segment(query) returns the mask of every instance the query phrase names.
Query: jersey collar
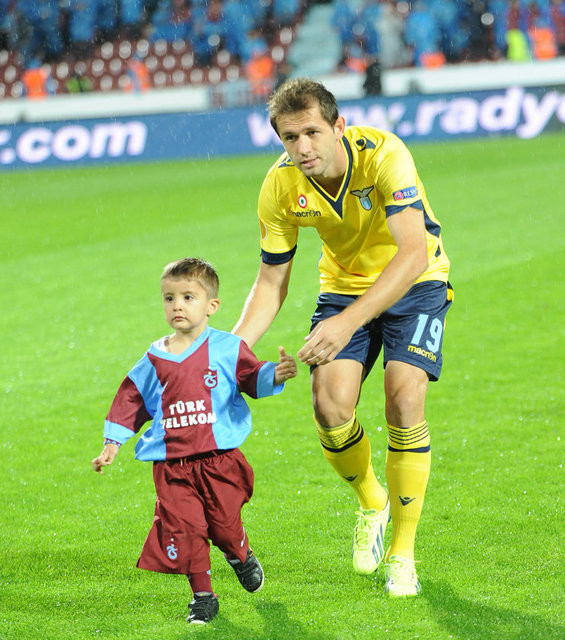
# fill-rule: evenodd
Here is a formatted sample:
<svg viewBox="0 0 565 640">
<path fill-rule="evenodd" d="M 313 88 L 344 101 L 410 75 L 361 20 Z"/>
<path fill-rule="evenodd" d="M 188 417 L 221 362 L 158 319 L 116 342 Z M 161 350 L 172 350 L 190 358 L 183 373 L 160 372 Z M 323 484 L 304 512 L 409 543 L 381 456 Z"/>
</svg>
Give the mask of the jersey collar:
<svg viewBox="0 0 565 640">
<path fill-rule="evenodd" d="M 341 219 L 343 216 L 343 200 L 347 192 L 352 172 L 353 157 L 351 147 L 348 140 L 343 136 L 340 141 L 346 154 L 347 166 L 345 176 L 342 182 L 340 189 L 335 197 L 333 197 L 327 192 L 312 178 L 307 178 L 310 183 L 314 188 L 330 205 Z"/>
</svg>

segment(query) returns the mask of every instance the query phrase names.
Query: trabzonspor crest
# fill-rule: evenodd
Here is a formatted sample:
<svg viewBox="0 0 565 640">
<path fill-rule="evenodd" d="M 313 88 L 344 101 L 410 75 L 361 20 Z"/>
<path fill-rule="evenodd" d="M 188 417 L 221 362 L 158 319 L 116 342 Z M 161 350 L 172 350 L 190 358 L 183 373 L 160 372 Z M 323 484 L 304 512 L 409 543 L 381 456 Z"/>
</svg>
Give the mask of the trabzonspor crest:
<svg viewBox="0 0 565 640">
<path fill-rule="evenodd" d="M 203 375 L 204 382 L 207 388 L 211 389 L 216 387 L 218 383 L 218 377 L 217 370 L 208 369 L 208 371 Z"/>
</svg>

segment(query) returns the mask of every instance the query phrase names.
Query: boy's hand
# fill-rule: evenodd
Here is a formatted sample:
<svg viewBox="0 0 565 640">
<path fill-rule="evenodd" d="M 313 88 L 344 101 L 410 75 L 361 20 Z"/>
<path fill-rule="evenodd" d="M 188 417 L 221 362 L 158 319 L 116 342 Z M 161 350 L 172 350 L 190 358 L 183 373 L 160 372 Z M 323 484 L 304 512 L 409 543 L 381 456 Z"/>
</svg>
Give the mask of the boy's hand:
<svg viewBox="0 0 565 640">
<path fill-rule="evenodd" d="M 295 359 L 290 355 L 286 354 L 283 347 L 279 346 L 279 362 L 275 368 L 274 383 L 276 387 L 289 379 L 297 375 L 297 367 Z"/>
<path fill-rule="evenodd" d="M 96 458 L 92 460 L 93 469 L 100 474 L 104 473 L 102 467 L 107 466 L 111 464 L 118 453 L 119 447 L 115 444 L 106 444 L 103 450 L 100 455 Z"/>
</svg>

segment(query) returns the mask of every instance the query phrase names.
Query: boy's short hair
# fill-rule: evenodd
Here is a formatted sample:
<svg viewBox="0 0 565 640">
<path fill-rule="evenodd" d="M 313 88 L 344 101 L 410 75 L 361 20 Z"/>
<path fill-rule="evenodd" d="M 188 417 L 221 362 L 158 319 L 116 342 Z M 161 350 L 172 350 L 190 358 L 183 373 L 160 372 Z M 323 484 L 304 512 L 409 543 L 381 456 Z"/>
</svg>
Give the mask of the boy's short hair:
<svg viewBox="0 0 565 640">
<path fill-rule="evenodd" d="M 210 298 L 217 298 L 219 289 L 219 279 L 217 273 L 210 263 L 200 258 L 188 257 L 169 263 L 164 269 L 161 279 L 170 278 L 181 278 L 197 280 L 206 290 Z"/>
<path fill-rule="evenodd" d="M 322 83 L 306 78 L 296 78 L 285 81 L 268 99 L 268 107 L 271 125 L 278 134 L 276 118 L 281 115 L 291 114 L 311 108 L 314 103 L 318 103 L 322 117 L 333 127 L 339 115 L 336 98 Z"/>
</svg>

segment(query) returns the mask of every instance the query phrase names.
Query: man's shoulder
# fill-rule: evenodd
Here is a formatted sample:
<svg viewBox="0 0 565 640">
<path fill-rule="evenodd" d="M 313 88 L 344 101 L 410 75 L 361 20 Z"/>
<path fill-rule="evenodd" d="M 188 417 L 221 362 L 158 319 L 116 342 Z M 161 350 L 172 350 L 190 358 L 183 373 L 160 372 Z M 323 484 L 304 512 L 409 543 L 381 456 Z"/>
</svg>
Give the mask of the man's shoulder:
<svg viewBox="0 0 565 640">
<path fill-rule="evenodd" d="M 289 157 L 288 153 L 284 152 L 277 159 L 271 166 L 268 170 L 266 175 L 266 179 L 275 178 L 281 175 L 281 172 L 285 173 L 284 172 L 289 169 L 295 168 L 294 164 Z"/>
<path fill-rule="evenodd" d="M 400 139 L 391 131 L 370 126 L 350 125 L 345 128 L 345 138 L 354 146 L 359 150 L 368 150 L 382 147 L 383 144 L 400 142 Z"/>
</svg>

